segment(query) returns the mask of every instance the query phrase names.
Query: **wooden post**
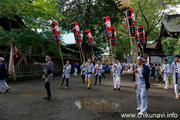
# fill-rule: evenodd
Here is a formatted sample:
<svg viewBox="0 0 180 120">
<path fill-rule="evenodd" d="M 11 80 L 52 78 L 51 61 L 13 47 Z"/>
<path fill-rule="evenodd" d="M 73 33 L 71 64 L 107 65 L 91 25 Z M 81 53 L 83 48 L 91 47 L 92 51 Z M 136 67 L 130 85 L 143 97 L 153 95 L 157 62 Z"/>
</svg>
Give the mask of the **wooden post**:
<svg viewBox="0 0 180 120">
<path fill-rule="evenodd" d="M 127 19 L 128 29 L 129 33 L 131 46 L 133 57 L 134 70 L 136 70 L 135 60 L 134 55 L 134 51 L 132 39 L 130 32 L 129 23 L 128 17 Z M 135 77 L 137 81 L 137 77 L 135 73 Z M 127 16 L 127 11 L 126 13 L 126 18 Z"/>
<path fill-rule="evenodd" d="M 133 37 L 134 39 L 136 51 L 136 58 L 138 55 L 138 50 L 137 43 L 135 37 Z"/>
<path fill-rule="evenodd" d="M 143 58 L 145 56 L 144 53 L 144 46 L 142 46 L 142 52 Z"/>
<path fill-rule="evenodd" d="M 95 65 L 96 63 L 95 54 L 94 53 L 93 46 L 91 46 L 93 54 Z"/>
<path fill-rule="evenodd" d="M 115 59 L 117 57 L 116 54 L 116 49 L 114 45 L 114 53 Z"/>
<path fill-rule="evenodd" d="M 62 64 L 64 68 L 64 62 L 61 49 L 60 44 L 61 43 L 58 43 L 59 46 L 60 56 L 61 54 Z"/>
<path fill-rule="evenodd" d="M 83 58 L 83 63 L 85 60 L 85 58 L 83 52 L 82 47 L 80 47 Z"/>
<path fill-rule="evenodd" d="M 111 58 L 111 63 L 113 60 L 113 52 L 112 48 L 111 41 L 112 40 L 108 39 L 110 42 L 111 55 L 112 55 Z"/>
<path fill-rule="evenodd" d="M 80 58 L 81 64 L 82 66 L 82 60 L 81 51 L 79 47 Z"/>
</svg>

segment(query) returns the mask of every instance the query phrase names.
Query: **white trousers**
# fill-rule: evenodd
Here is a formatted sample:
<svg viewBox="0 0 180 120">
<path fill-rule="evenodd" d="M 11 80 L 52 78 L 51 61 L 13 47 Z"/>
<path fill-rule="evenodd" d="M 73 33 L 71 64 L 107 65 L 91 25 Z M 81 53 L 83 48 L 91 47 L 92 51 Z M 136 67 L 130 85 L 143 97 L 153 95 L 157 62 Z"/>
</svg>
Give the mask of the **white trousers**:
<svg viewBox="0 0 180 120">
<path fill-rule="evenodd" d="M 163 79 L 165 82 L 165 87 L 168 88 L 169 86 L 169 79 L 168 81 L 169 77 L 168 76 L 164 76 L 164 79 Z"/>
<path fill-rule="evenodd" d="M 76 68 L 74 69 L 75 71 L 74 75 L 77 76 L 77 69 Z"/>
<path fill-rule="evenodd" d="M 117 85 L 119 89 L 120 88 L 120 84 L 121 80 L 120 77 L 113 77 L 114 88 L 117 88 Z"/>
<path fill-rule="evenodd" d="M 179 92 L 178 90 L 178 86 L 180 86 L 180 79 L 178 79 L 178 83 L 176 84 L 174 84 L 174 91 L 176 96 L 178 96 Z"/>
<path fill-rule="evenodd" d="M 137 87 L 136 91 L 136 95 L 138 108 L 140 108 L 140 112 L 145 113 L 147 113 L 148 107 L 148 89 L 147 91 L 146 87 Z"/>
<path fill-rule="evenodd" d="M 0 80 L 0 92 L 2 92 L 2 86 L 5 90 L 9 89 L 9 87 L 6 82 L 6 78 L 5 80 Z"/>
</svg>

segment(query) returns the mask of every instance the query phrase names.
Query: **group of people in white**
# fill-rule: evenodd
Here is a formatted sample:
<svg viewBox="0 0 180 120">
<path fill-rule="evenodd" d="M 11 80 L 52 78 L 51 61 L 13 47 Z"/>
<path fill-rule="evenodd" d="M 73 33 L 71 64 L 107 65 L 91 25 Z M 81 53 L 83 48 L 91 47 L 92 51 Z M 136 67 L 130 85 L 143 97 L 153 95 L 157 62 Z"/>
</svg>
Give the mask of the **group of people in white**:
<svg viewBox="0 0 180 120">
<path fill-rule="evenodd" d="M 148 105 L 148 90 L 150 87 L 150 76 L 151 70 L 150 66 L 147 62 L 147 59 L 146 59 L 142 57 L 137 57 L 135 67 L 133 64 L 133 77 L 132 81 L 134 81 L 135 85 L 137 101 L 137 110 L 141 111 L 137 114 L 143 114 L 147 113 Z M 169 78 L 171 73 L 173 76 L 174 89 L 175 95 L 175 99 L 179 99 L 180 98 L 180 94 L 178 90 L 178 88 L 180 85 L 180 58 L 179 54 L 174 56 L 174 61 L 171 65 L 169 64 L 167 59 L 163 59 L 163 63 L 161 71 L 161 75 L 162 75 L 165 82 L 165 86 L 164 89 L 168 90 L 169 84 Z M 85 80 L 88 84 L 87 87 L 88 91 L 91 87 L 91 80 L 93 76 L 95 76 L 95 80 L 94 85 L 98 85 L 97 84 L 101 85 L 102 74 L 104 71 L 103 66 L 101 60 L 97 60 L 97 64 L 93 65 L 91 58 L 87 58 L 87 62 L 82 62 L 84 63 L 80 66 L 81 72 L 82 81 L 84 84 Z M 47 97 L 43 98 L 49 100 L 50 100 L 51 96 L 50 83 L 53 77 L 53 68 L 54 64 L 51 60 L 51 56 L 46 56 L 46 63 L 40 63 L 36 62 L 33 64 L 37 65 L 41 65 L 44 69 L 44 73 L 42 77 L 45 81 L 45 86 L 47 93 Z M 112 67 L 111 74 L 113 81 L 114 86 L 113 90 L 117 90 L 120 91 L 121 75 L 123 69 L 123 65 L 115 58 L 114 57 Z M 3 62 L 4 60 L 1 56 L 0 59 L 0 94 L 3 86 L 5 89 L 7 93 L 10 89 L 6 82 L 6 81 L 8 74 L 7 67 L 5 63 Z M 59 88 L 63 88 L 64 82 L 66 79 L 66 84 L 65 88 L 68 89 L 69 85 L 69 81 L 71 72 L 71 65 L 69 60 L 67 60 L 65 65 L 63 68 L 62 79 L 62 83 L 57 87 Z M 77 68 L 78 64 L 76 62 L 75 69 L 75 74 L 73 75 L 77 76 Z"/>
</svg>

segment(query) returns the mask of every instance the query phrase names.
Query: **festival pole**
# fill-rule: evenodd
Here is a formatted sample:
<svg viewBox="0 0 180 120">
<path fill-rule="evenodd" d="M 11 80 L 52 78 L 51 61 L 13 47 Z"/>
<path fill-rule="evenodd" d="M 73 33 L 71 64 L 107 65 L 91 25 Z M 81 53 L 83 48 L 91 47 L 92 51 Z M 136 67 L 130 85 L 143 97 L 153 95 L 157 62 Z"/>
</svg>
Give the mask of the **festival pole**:
<svg viewBox="0 0 180 120">
<path fill-rule="evenodd" d="M 116 49 L 114 45 L 114 53 L 116 59 Z"/>
<path fill-rule="evenodd" d="M 116 59 L 116 50 L 115 45 L 117 45 L 117 39 L 116 32 L 116 28 L 112 26 L 111 28 L 112 32 L 112 37 L 110 39 L 111 43 L 111 47 L 112 45 L 114 49 L 114 56 Z"/>
<path fill-rule="evenodd" d="M 61 49 L 60 43 L 61 39 L 60 38 L 60 31 L 59 33 L 58 23 L 54 21 L 51 23 L 51 26 L 53 34 L 54 40 L 58 45 L 61 58 L 63 67 L 64 67 L 64 62 Z"/>
<path fill-rule="evenodd" d="M 78 22 L 73 22 L 72 24 L 72 28 L 74 35 L 74 36 L 76 43 L 76 47 L 78 47 L 80 52 L 80 59 L 82 60 L 81 57 L 81 53 L 82 55 L 83 61 L 86 61 L 85 60 L 84 54 L 82 49 L 81 42 L 82 38 L 81 37 L 81 33 Z M 82 62 L 82 61 L 81 61 L 81 62 Z"/>
<path fill-rule="evenodd" d="M 110 42 L 111 55 L 111 61 L 113 61 L 114 56 L 113 55 L 113 51 L 112 47 L 111 40 L 109 40 Z"/>
<path fill-rule="evenodd" d="M 83 54 L 82 46 L 80 47 L 83 58 L 83 61 L 85 61 L 84 52 Z"/>
<path fill-rule="evenodd" d="M 96 63 L 95 56 L 93 48 L 93 39 L 92 34 L 90 29 L 88 29 L 84 31 L 87 42 L 88 46 L 91 47 L 92 53 L 93 54 L 92 57 L 92 61 Z"/>
<path fill-rule="evenodd" d="M 144 46 L 142 46 L 142 50 L 143 56 L 144 58 Z"/>
<path fill-rule="evenodd" d="M 79 47 L 80 59 L 82 65 L 82 60 L 81 51 Z"/>
<path fill-rule="evenodd" d="M 144 57 L 145 56 L 144 53 L 144 45 L 147 44 L 145 33 L 145 31 L 144 26 L 140 25 L 142 26 L 138 26 L 137 29 L 138 33 L 137 34 L 138 38 L 138 42 L 142 49 L 142 56 Z"/>
<path fill-rule="evenodd" d="M 64 66 L 64 62 L 61 49 L 60 43 L 58 43 L 60 54 L 63 66 Z"/>
<path fill-rule="evenodd" d="M 104 31 L 106 39 L 108 39 L 110 43 L 111 55 L 112 55 L 111 60 L 113 60 L 113 53 L 111 41 L 112 35 L 112 31 L 110 17 L 109 16 L 105 16 L 104 18 L 103 16 L 103 21 Z"/>
</svg>

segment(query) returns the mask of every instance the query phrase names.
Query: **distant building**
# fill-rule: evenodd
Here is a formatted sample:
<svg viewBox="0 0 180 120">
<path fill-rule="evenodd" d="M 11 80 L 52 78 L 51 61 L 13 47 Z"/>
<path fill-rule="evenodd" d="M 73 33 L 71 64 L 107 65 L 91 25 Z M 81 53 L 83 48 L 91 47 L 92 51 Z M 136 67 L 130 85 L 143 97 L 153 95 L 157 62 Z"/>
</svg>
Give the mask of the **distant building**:
<svg viewBox="0 0 180 120">
<path fill-rule="evenodd" d="M 180 22 L 180 14 L 175 14 L 177 15 L 166 15 L 164 19 L 162 20 L 161 24 L 162 24 L 161 28 L 160 35 L 159 39 L 154 41 L 154 42 L 146 46 L 145 51 L 145 55 L 148 56 L 149 56 L 149 61 L 153 63 L 158 63 L 162 62 L 164 57 L 165 57 L 165 53 L 164 55 L 161 42 L 162 37 L 170 37 L 177 38 L 180 33 L 180 24 L 176 24 L 179 20 Z"/>
</svg>

